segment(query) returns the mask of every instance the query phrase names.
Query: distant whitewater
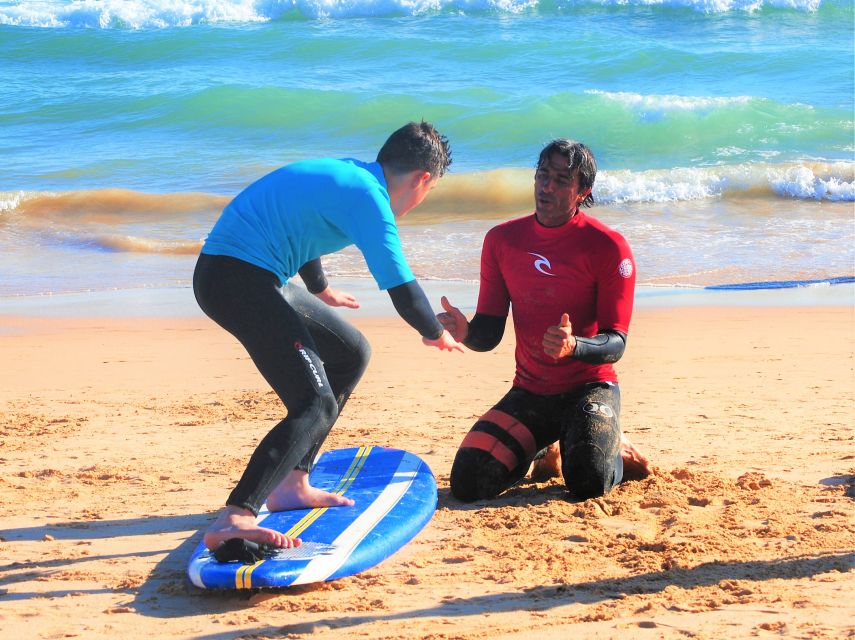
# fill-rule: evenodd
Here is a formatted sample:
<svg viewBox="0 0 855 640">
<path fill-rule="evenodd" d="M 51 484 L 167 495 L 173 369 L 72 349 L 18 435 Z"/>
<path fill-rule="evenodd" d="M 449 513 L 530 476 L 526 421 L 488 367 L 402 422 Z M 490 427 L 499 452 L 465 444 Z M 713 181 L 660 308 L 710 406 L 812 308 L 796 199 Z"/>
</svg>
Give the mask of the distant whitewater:
<svg viewBox="0 0 855 640">
<path fill-rule="evenodd" d="M 172 0 L 82 0 L 70 2 L 59 0 L 47 0 L 43 2 L 0 1 L 0 24 L 20 26 L 54 28 L 153 29 L 209 24 L 266 22 L 275 20 L 415 16 L 438 13 L 483 14 L 516 14 L 536 12 L 565 13 L 588 7 L 631 6 L 682 9 L 705 13 L 745 12 L 750 13 L 773 9 L 811 13 L 819 11 L 823 0 L 547 0 L 361 0 L 349 2 L 338 0 L 211 0 L 176 2 Z"/>
</svg>

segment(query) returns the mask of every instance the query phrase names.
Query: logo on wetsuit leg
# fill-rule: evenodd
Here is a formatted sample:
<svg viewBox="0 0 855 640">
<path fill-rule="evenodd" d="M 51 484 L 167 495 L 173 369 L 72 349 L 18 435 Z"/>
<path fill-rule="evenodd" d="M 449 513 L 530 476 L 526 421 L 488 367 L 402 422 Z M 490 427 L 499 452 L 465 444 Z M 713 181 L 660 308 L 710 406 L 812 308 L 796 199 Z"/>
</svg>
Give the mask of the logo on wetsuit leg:
<svg viewBox="0 0 855 640">
<path fill-rule="evenodd" d="M 608 405 L 595 402 L 588 402 L 583 406 L 583 410 L 588 413 L 594 415 L 598 414 L 608 418 L 614 417 L 614 410 Z"/>
<path fill-rule="evenodd" d="M 535 260 L 533 264 L 536 270 L 545 275 L 554 277 L 556 275 L 546 270 L 552 268 L 551 264 L 547 258 L 540 254 L 528 252 L 530 256 L 531 255 L 535 256 L 539 260 Z"/>
<path fill-rule="evenodd" d="M 312 361 L 308 353 L 300 342 L 298 341 L 294 343 L 295 349 L 300 353 L 302 357 L 306 362 L 319 388 L 323 388 L 324 385 L 317 369 L 315 365 Z"/>
</svg>

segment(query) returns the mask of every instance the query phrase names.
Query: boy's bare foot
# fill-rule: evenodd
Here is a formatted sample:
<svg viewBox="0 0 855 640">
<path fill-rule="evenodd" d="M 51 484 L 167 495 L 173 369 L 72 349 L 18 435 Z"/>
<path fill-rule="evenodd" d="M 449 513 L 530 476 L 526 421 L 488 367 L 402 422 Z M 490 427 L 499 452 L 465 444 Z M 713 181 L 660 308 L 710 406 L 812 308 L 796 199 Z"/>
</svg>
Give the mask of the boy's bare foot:
<svg viewBox="0 0 855 640">
<path fill-rule="evenodd" d="M 214 551 L 227 540 L 234 538 L 240 538 L 263 544 L 284 548 L 299 547 L 302 543 L 299 538 L 290 538 L 281 533 L 274 530 L 261 527 L 256 524 L 256 516 L 249 510 L 227 505 L 217 519 L 209 528 L 204 535 L 205 546 L 210 550 Z"/>
<path fill-rule="evenodd" d="M 278 485 L 266 500 L 267 507 L 272 512 L 283 511 L 303 508 L 349 506 L 354 504 L 353 500 L 340 495 L 317 489 L 309 484 L 307 471 L 294 470 Z"/>
<path fill-rule="evenodd" d="M 624 467 L 623 480 L 635 480 L 642 479 L 648 476 L 653 472 L 649 461 L 631 442 L 623 432 L 621 435 L 621 454 Z"/>
<path fill-rule="evenodd" d="M 559 446 L 557 442 L 550 444 L 546 449 L 544 456 L 533 461 L 530 473 L 530 478 L 535 481 L 541 482 L 554 477 L 560 477 L 562 472 L 561 467 L 561 458 Z"/>
</svg>

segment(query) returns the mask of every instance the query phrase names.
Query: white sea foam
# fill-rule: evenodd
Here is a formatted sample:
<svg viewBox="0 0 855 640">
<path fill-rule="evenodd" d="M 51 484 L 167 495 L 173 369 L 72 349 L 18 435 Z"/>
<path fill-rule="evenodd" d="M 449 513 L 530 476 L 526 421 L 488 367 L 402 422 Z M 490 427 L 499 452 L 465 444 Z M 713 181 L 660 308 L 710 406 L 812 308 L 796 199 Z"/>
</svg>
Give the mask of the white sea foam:
<svg viewBox="0 0 855 640">
<path fill-rule="evenodd" d="M 42 0 L 17 3 L 0 2 L 0 24 L 20 26 L 45 27 L 154 29 L 170 27 L 182 27 L 202 23 L 239 22 L 252 22 L 267 21 L 271 17 L 264 14 L 263 5 L 286 4 L 279 2 L 262 2 L 254 0 L 75 0 L 71 2 L 52 0 Z"/>
<path fill-rule="evenodd" d="M 398 15 L 415 15 L 457 8 L 463 11 L 496 11 L 506 13 L 518 13 L 538 4 L 538 0 L 261 0 L 77 0 L 71 2 L 55 0 L 32 0 L 23 2 L 0 2 L 0 24 L 19 26 L 48 27 L 154 29 L 172 27 L 184 27 L 197 24 L 240 23 L 263 22 L 276 19 L 293 12 L 306 18 L 341 18 Z"/>
<path fill-rule="evenodd" d="M 551 0 L 547 2 L 542 0 L 72 0 L 0 0 L 0 25 L 53 28 L 152 29 L 190 26 L 196 24 L 247 23 L 274 20 L 292 12 L 309 19 L 361 17 L 397 15 L 417 15 L 438 11 L 519 13 L 537 7 L 543 10 L 590 5 L 617 6 L 658 6 L 684 8 L 704 13 L 753 12 L 763 8 L 775 8 L 811 12 L 817 11 L 824 0 Z"/>
<path fill-rule="evenodd" d="M 684 8 L 706 13 L 745 12 L 755 12 L 765 8 L 788 9 L 809 12 L 817 12 L 823 0 L 600 0 L 599 4 L 606 6 L 621 6 L 625 5 L 636 6 L 660 6 L 676 8 Z"/>
<path fill-rule="evenodd" d="M 719 167 L 687 168 L 640 171 L 601 171 L 596 178 L 594 197 L 602 203 L 691 201 L 753 193 L 757 194 L 768 193 L 781 197 L 846 202 L 855 201 L 855 162 L 824 163 L 820 162 L 780 165 L 758 164 L 723 165 Z"/>
<path fill-rule="evenodd" d="M 629 92 L 611 92 L 596 90 L 588 90 L 584 93 L 599 96 L 608 101 L 616 102 L 633 111 L 643 118 L 657 118 L 671 112 L 688 111 L 705 113 L 733 105 L 743 105 L 755 99 L 750 96 L 734 96 L 720 97 L 698 96 L 662 95 L 646 95 Z"/>
<path fill-rule="evenodd" d="M 668 171 L 654 171 L 636 172 L 626 171 L 600 172 L 595 183 L 594 195 L 598 202 L 605 203 L 638 202 L 660 202 L 694 200 L 703 199 L 720 195 L 724 190 L 725 179 L 711 171 L 694 169 L 676 169 Z"/>
<path fill-rule="evenodd" d="M 27 194 L 21 190 L 16 192 L 0 192 L 0 212 L 16 210 L 22 201 L 27 198 Z"/>
<path fill-rule="evenodd" d="M 848 181 L 836 175 L 817 176 L 809 166 L 798 166 L 785 169 L 769 170 L 768 175 L 769 182 L 774 192 L 780 195 L 797 198 L 836 201 L 855 201 L 855 180 Z"/>
</svg>

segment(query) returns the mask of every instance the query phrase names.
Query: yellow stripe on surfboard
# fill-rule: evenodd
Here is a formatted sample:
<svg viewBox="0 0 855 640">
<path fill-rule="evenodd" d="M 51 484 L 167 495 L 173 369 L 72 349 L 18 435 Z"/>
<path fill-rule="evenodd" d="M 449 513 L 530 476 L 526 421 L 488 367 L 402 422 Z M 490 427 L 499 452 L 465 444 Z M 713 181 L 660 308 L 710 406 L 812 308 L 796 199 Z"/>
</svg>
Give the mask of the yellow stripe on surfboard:
<svg viewBox="0 0 855 640">
<path fill-rule="evenodd" d="M 348 469 L 331 492 L 336 495 L 342 495 L 354 481 L 361 470 L 373 446 L 362 446 L 358 450 Z M 283 535 L 287 537 L 294 538 L 304 531 L 330 507 L 318 507 L 313 509 L 302 518 Z M 263 559 L 251 565 L 244 565 L 237 570 L 235 578 L 236 588 L 252 588 L 251 580 L 252 572 L 260 565 L 264 563 Z"/>
<path fill-rule="evenodd" d="M 366 447 L 360 447 L 350 466 L 337 485 L 331 492 L 336 495 L 342 495 L 353 482 L 358 474 L 361 470 L 368 455 L 373 447 L 370 446 Z M 288 537 L 296 537 L 305 530 L 330 507 L 319 507 L 312 510 L 284 534 Z"/>
<path fill-rule="evenodd" d="M 236 588 L 251 588 L 251 571 L 264 562 L 264 558 L 251 565 L 244 565 L 240 567 L 236 573 Z"/>
</svg>

